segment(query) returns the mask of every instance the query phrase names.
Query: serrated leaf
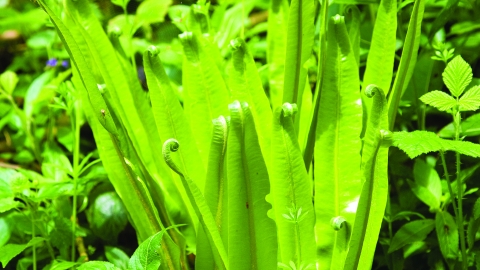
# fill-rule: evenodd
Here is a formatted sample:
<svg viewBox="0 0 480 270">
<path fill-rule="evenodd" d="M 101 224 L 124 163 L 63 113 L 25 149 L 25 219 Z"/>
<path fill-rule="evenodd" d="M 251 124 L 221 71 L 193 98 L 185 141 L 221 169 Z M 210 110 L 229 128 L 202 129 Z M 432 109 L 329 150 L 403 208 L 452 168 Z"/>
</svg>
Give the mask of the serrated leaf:
<svg viewBox="0 0 480 270">
<path fill-rule="evenodd" d="M 442 92 L 443 91 L 434 90 L 420 97 L 420 100 L 426 104 L 434 107 L 440 110 L 441 111 L 446 111 L 452 108 L 456 105 L 456 100 L 451 96 L 446 93 Z"/>
<path fill-rule="evenodd" d="M 463 95 L 462 96 L 459 101 L 460 109 L 462 111 L 473 111 L 477 110 L 480 106 L 480 86 L 475 86 L 471 88 Z"/>
<path fill-rule="evenodd" d="M 90 261 L 81 265 L 78 269 L 79 270 L 117 270 L 121 269 L 117 267 L 111 263 L 103 261 Z"/>
<path fill-rule="evenodd" d="M 434 132 L 422 131 L 417 130 L 412 132 L 394 132 L 392 138 L 392 144 L 402 150 L 412 159 L 422 154 L 439 151 L 456 151 L 461 154 L 473 157 L 480 157 L 480 145 L 465 141 L 455 141 L 443 139 L 437 136 Z"/>
<path fill-rule="evenodd" d="M 129 260 L 128 267 L 130 269 L 137 269 L 154 270 L 158 269 L 161 264 L 161 258 L 159 254 L 159 250 L 161 245 L 161 239 L 166 231 L 165 229 L 161 231 L 150 237 L 141 244 L 140 245 Z"/>
<path fill-rule="evenodd" d="M 44 238 L 39 237 L 35 237 L 30 240 L 27 244 L 8 244 L 0 248 L 0 261 L 2 264 L 4 269 L 7 266 L 8 262 L 27 248 L 31 246 L 35 245 L 45 240 L 44 239 Z"/>
<path fill-rule="evenodd" d="M 444 212 L 438 211 L 435 218 L 437 236 L 438 238 L 440 249 L 444 258 L 447 259 L 454 259 L 458 257 L 459 247 L 459 242 L 458 229 L 454 219 L 448 212 Z"/>
<path fill-rule="evenodd" d="M 424 240 L 427 236 L 435 227 L 435 221 L 432 219 L 426 219 L 424 220 L 416 220 L 408 223 L 404 225 L 397 231 L 393 237 L 389 248 L 388 253 L 390 253 L 403 247 L 408 244 L 415 242 Z"/>
<path fill-rule="evenodd" d="M 458 97 L 462 94 L 465 89 L 470 83 L 472 80 L 472 70 L 470 66 L 461 56 L 457 56 L 448 63 L 447 66 L 442 74 L 444 83 L 451 92 L 453 96 Z"/>
</svg>

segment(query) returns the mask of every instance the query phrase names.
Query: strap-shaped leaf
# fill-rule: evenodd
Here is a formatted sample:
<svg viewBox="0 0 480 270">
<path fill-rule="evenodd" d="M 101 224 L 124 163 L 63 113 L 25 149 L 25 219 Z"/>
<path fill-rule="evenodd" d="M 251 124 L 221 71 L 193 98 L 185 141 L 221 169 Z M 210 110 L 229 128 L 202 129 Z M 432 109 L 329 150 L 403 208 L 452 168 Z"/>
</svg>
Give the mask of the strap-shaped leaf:
<svg viewBox="0 0 480 270">
<path fill-rule="evenodd" d="M 388 111 L 389 129 L 393 130 L 394 125 L 399 104 L 402 96 L 409 83 L 411 77 L 416 63 L 421 33 L 421 28 L 425 6 L 425 0 L 417 0 L 414 4 L 404 44 L 399 67 L 397 72 L 392 90 L 388 96 Z"/>
<path fill-rule="evenodd" d="M 268 99 L 262 86 L 261 80 L 257 71 L 256 65 L 251 54 L 249 52 L 244 40 L 240 39 L 231 40 L 231 45 L 233 52 L 229 69 L 229 84 L 232 99 L 244 101 L 248 103 L 254 119 L 260 145 L 267 167 L 269 167 L 271 128 L 272 111 Z"/>
<path fill-rule="evenodd" d="M 355 218 L 356 207 L 361 190 L 360 156 L 361 144 L 360 136 L 362 119 L 362 107 L 358 103 L 360 98 L 358 69 L 354 52 L 351 48 L 347 31 L 342 17 L 338 15 L 329 21 L 327 56 L 324 81 L 321 91 L 320 107 L 318 117 L 317 137 L 314 156 L 315 201 L 320 203 L 315 204 L 317 247 L 317 253 L 321 253 L 318 263 L 321 269 L 339 269 L 343 267 L 351 231 Z M 340 216 L 346 221 L 341 230 L 335 230 L 331 227 L 330 220 Z"/>
<path fill-rule="evenodd" d="M 204 194 L 207 203 L 215 219 L 216 224 L 220 231 L 223 240 L 227 239 L 227 227 L 225 222 L 226 218 L 224 213 L 228 213 L 226 203 L 228 196 L 226 196 L 226 186 L 225 159 L 228 131 L 227 121 L 223 115 L 213 120 L 213 134 L 210 148 L 209 159 L 207 170 L 207 174 Z M 197 240 L 196 238 L 197 250 L 195 264 L 196 269 L 214 269 L 215 265 L 213 254 L 210 243 L 204 231 L 199 229 Z"/>
<path fill-rule="evenodd" d="M 230 269 L 244 269 L 247 265 L 254 269 L 275 269 L 277 265 L 277 247 L 275 223 L 267 216 L 267 212 L 272 206 L 264 199 L 270 191 L 270 186 L 267 169 L 263 159 L 251 113 L 247 104 L 234 101 L 229 107 L 231 116 L 230 129 L 228 138 L 226 159 L 228 210 L 223 213 L 228 215 L 228 250 Z"/>
<path fill-rule="evenodd" d="M 143 55 L 144 65 L 147 81 L 149 87 L 153 113 L 160 138 L 170 138 L 175 137 L 183 146 L 178 155 L 180 167 L 187 175 L 195 175 L 198 187 L 203 190 L 205 183 L 205 172 L 192 132 L 186 119 L 182 108 L 179 101 L 172 88 L 168 77 L 164 69 L 158 54 L 158 49 L 152 45 Z"/>
<path fill-rule="evenodd" d="M 466 88 L 472 80 L 472 70 L 470 66 L 461 56 L 457 56 L 448 63 L 447 66 L 442 74 L 443 80 L 445 84 L 452 94 L 452 95 L 456 97 L 460 97 Z"/>
<path fill-rule="evenodd" d="M 282 104 L 283 96 L 284 78 L 286 51 L 287 34 L 289 5 L 287 0 L 272 0 L 269 9 L 269 13 L 267 36 L 267 59 L 269 75 L 269 96 L 272 107 L 276 108 Z"/>
<path fill-rule="evenodd" d="M 133 178 L 121 154 L 117 143 L 107 131 L 99 126 L 93 115 L 92 111 L 87 108 L 85 111 L 90 125 L 94 134 L 95 142 L 98 148 L 104 166 L 110 178 L 115 180 L 111 181 L 116 191 L 119 195 L 128 211 L 133 225 L 137 232 L 139 240 L 142 241 L 164 228 L 162 224 L 158 222 L 159 220 L 158 214 L 144 190 L 140 186 L 140 182 Z M 179 251 L 178 247 L 172 241 L 170 236 L 162 238 L 162 248 L 164 264 L 167 267 L 178 267 L 180 264 L 178 255 Z M 89 105 L 85 101 L 87 100 L 86 91 L 80 87 L 81 83 L 77 81 L 76 87 L 80 92 L 85 105 Z M 78 78 L 78 75 L 73 78 Z"/>
<path fill-rule="evenodd" d="M 393 0 L 381 0 L 376 17 L 370 49 L 368 55 L 365 72 L 363 80 L 363 88 L 365 88 L 371 84 L 375 84 L 385 91 L 385 95 L 388 95 L 392 80 L 393 74 L 393 67 L 395 56 L 396 37 L 397 25 L 397 1 Z"/>
<path fill-rule="evenodd" d="M 360 11 L 357 6 L 353 5 L 348 5 L 345 11 L 346 23 L 351 47 L 355 56 L 356 62 L 358 67 L 360 64 L 360 44 L 361 36 L 360 38 L 361 15 Z M 378 14 L 377 17 L 378 19 Z"/>
<path fill-rule="evenodd" d="M 184 107 L 191 129 L 196 131 L 195 138 L 198 149 L 205 165 L 207 164 L 209 152 L 212 130 L 211 120 L 222 115 L 226 115 L 227 111 L 227 105 L 229 101 L 229 94 L 222 76 L 214 61 L 213 56 L 203 49 L 205 47 L 204 43 L 209 42 L 201 37 L 197 38 L 191 31 L 180 35 L 186 58 L 183 63 L 183 69 L 182 74 L 183 78 L 184 100 Z"/>
<path fill-rule="evenodd" d="M 480 86 L 474 86 L 462 95 L 459 101 L 460 109 L 462 111 L 473 111 L 477 110 L 480 106 Z"/>
<path fill-rule="evenodd" d="M 435 133 L 426 131 L 417 131 L 411 132 L 397 132 L 393 133 L 392 140 L 393 145 L 401 149 L 412 159 L 422 154 L 439 151 L 455 151 L 459 153 L 473 157 L 480 157 L 480 145 L 465 141 L 455 141 L 443 139 L 437 136 Z"/>
<path fill-rule="evenodd" d="M 136 72 L 130 66 L 127 70 L 118 58 L 114 49 L 103 29 L 100 23 L 92 12 L 90 5 L 86 4 L 86 0 L 79 1 L 66 1 L 66 7 L 71 20 L 78 26 L 79 31 L 85 42 L 90 52 L 93 56 L 91 65 L 97 68 L 101 76 L 101 83 L 106 83 L 106 90 L 111 98 L 111 102 L 119 118 L 135 148 L 139 152 L 139 156 L 150 174 L 155 175 L 159 174 L 166 178 L 166 167 L 155 163 L 155 153 L 161 152 L 161 146 L 157 143 L 160 139 L 156 130 L 152 113 L 147 97 L 141 88 L 135 77 L 132 81 L 132 73 Z"/>
<path fill-rule="evenodd" d="M 300 103 L 302 98 L 306 80 L 307 72 L 304 66 L 307 60 L 310 58 L 312 50 L 314 34 L 314 1 L 310 0 L 291 0 L 288 18 L 288 24 L 286 50 L 283 98 L 283 102 L 297 103 L 301 107 Z"/>
<path fill-rule="evenodd" d="M 441 111 L 446 111 L 452 109 L 457 103 L 457 101 L 451 96 L 444 92 L 436 90 L 434 90 L 420 97 L 420 100 L 426 104 L 434 107 L 440 110 Z"/>
<path fill-rule="evenodd" d="M 307 174 L 296 137 L 292 116 L 297 109 L 296 106 L 286 103 L 283 106 L 276 109 L 274 116 L 272 136 L 272 164 L 276 164 L 270 172 L 271 186 L 271 196 L 272 194 L 274 216 L 277 227 L 278 244 L 280 248 L 278 258 L 280 262 L 286 265 L 290 265 L 290 262 L 298 268 L 303 265 L 304 270 L 310 264 L 315 265 L 315 259 L 316 255 L 315 248 L 314 223 L 315 221 L 312 202 L 312 191 L 311 182 Z"/>
<path fill-rule="evenodd" d="M 362 153 L 362 170 L 363 186 L 358 206 L 349 249 L 344 269 L 371 269 L 374 254 L 377 241 L 387 202 L 388 188 L 388 176 L 387 172 L 388 160 L 388 146 L 383 142 L 389 139 L 389 132 L 385 131 L 388 125 L 386 99 L 383 90 L 374 85 L 371 85 L 366 88 L 365 93 L 369 98 L 373 97 L 373 102 L 365 135 Z"/>
<path fill-rule="evenodd" d="M 180 146 L 178 141 L 172 138 L 167 140 L 164 142 L 162 151 L 164 159 L 171 169 L 180 176 L 182 184 L 186 191 L 189 199 L 199 219 L 201 225 L 213 249 L 212 249 L 216 265 L 220 269 L 229 269 L 228 259 L 226 251 L 218 229 L 214 217 L 200 189 L 194 180 L 193 180 L 178 167 L 171 154 L 178 151 Z"/>
<path fill-rule="evenodd" d="M 66 26 L 62 22 L 51 9 L 47 6 L 43 0 L 37 1 L 40 5 L 47 13 L 50 17 L 58 33 L 64 44 L 67 44 L 66 48 L 70 55 L 73 63 L 80 72 L 83 84 L 88 93 L 88 97 L 95 112 L 96 117 L 104 127 L 106 129 L 113 134 L 117 134 L 116 127 L 109 110 L 103 98 L 98 90 L 97 83 L 90 69 L 87 65 L 87 59 L 85 59 L 88 55 L 83 54 L 77 41 Z"/>
</svg>

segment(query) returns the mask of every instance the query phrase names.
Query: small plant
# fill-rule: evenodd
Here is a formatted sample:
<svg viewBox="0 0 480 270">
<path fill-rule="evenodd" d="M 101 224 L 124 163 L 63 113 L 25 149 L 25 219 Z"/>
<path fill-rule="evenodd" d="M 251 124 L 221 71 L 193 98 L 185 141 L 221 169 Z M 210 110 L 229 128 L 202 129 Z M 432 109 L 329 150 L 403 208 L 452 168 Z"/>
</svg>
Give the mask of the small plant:
<svg viewBox="0 0 480 270">
<path fill-rule="evenodd" d="M 470 250 L 467 250 L 467 239 L 464 226 L 464 214 L 463 205 L 466 187 L 464 183 L 466 178 L 461 169 L 461 154 L 480 158 L 480 145 L 462 141 L 461 135 L 461 112 L 478 110 L 480 106 L 480 86 L 473 86 L 466 90 L 472 80 L 472 69 L 460 56 L 455 56 L 447 65 L 442 75 L 446 86 L 451 95 L 439 90 L 431 91 L 420 98 L 426 104 L 451 114 L 453 120 L 454 134 L 454 141 L 440 139 L 435 133 L 424 131 L 417 131 L 410 133 L 401 132 L 393 134 L 393 144 L 403 150 L 412 158 L 422 154 L 434 151 L 439 152 L 449 194 L 448 200 L 443 199 L 440 178 L 432 165 L 417 159 L 414 168 L 415 182 L 408 182 L 417 197 L 430 207 L 430 211 L 435 213 L 435 220 L 428 219 L 413 221 L 406 224 L 396 233 L 391 242 L 389 252 L 392 252 L 409 243 L 405 241 L 405 237 L 410 237 L 409 241 L 416 241 L 425 239 L 432 230 L 436 229 L 440 250 L 447 263 L 451 266 L 460 261 L 463 269 L 467 269 L 469 265 Z M 456 168 L 455 173 L 456 177 L 455 182 L 451 183 L 445 158 L 445 151 L 455 151 Z M 477 231 L 476 218 L 472 215 L 469 227 L 469 249 L 473 248 L 472 233 Z M 454 217 L 445 209 L 451 202 L 453 210 Z M 410 232 L 416 232 L 414 237 Z"/>
</svg>

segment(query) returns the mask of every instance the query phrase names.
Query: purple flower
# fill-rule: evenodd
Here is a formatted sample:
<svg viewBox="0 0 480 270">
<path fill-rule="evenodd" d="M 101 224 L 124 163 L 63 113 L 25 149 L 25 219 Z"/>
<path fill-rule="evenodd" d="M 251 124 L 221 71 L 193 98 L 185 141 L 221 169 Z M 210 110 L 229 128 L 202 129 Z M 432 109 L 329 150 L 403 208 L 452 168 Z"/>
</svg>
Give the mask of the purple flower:
<svg viewBox="0 0 480 270">
<path fill-rule="evenodd" d="M 65 68 L 69 68 L 69 64 L 68 60 L 64 60 L 61 62 L 61 66 Z"/>
<path fill-rule="evenodd" d="M 56 58 L 52 58 L 50 59 L 46 62 L 46 66 L 49 67 L 54 67 L 56 66 L 58 61 L 57 60 Z"/>
</svg>

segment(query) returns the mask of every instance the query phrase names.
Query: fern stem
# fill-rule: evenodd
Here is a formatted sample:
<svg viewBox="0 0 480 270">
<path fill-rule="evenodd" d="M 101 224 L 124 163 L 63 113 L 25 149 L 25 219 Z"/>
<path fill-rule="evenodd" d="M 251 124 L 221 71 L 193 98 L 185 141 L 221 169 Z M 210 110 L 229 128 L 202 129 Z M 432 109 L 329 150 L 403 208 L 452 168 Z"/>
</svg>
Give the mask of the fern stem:
<svg viewBox="0 0 480 270">
<path fill-rule="evenodd" d="M 35 207 L 30 206 L 31 208 L 30 212 L 31 214 L 32 232 L 32 239 L 35 238 L 35 233 L 36 235 L 35 228 L 35 215 L 34 215 L 36 210 Z M 37 270 L 36 255 L 36 244 L 32 245 L 32 257 L 33 263 L 32 261 L 33 266 L 33 270 Z"/>
<path fill-rule="evenodd" d="M 71 221 L 72 223 L 71 228 L 72 232 L 71 247 L 71 261 L 75 263 L 76 241 L 76 229 L 77 207 L 77 182 L 79 174 L 79 170 L 80 134 L 80 110 L 77 109 L 77 103 L 74 103 L 71 113 L 72 112 L 75 118 L 72 124 L 72 129 L 75 133 L 73 155 L 73 189 L 74 189 L 72 201 L 72 212 Z"/>
</svg>

